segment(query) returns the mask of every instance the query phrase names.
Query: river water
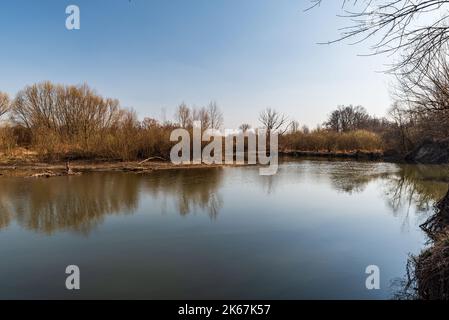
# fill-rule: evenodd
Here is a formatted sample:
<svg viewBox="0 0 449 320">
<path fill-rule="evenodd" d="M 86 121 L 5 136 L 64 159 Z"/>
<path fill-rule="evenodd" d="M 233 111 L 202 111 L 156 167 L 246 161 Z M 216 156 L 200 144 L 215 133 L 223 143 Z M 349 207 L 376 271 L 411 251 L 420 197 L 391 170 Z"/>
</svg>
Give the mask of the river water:
<svg viewBox="0 0 449 320">
<path fill-rule="evenodd" d="M 405 274 L 408 255 L 418 253 L 426 246 L 426 237 L 419 227 L 432 212 L 432 204 L 444 195 L 449 185 L 449 166 L 424 166 L 352 161 L 288 160 L 282 162 L 275 176 L 260 176 L 257 167 L 239 167 L 160 171 L 145 175 L 130 173 L 97 173 L 46 179 L 0 178 L 0 298 L 75 299 L 83 298 L 174 299 L 388 299 L 393 296 L 400 280 Z M 65 286 L 67 265 L 77 265 L 80 270 L 80 290 L 68 291 Z M 380 290 L 367 290 L 365 269 L 368 265 L 377 265 L 380 271 Z"/>
</svg>

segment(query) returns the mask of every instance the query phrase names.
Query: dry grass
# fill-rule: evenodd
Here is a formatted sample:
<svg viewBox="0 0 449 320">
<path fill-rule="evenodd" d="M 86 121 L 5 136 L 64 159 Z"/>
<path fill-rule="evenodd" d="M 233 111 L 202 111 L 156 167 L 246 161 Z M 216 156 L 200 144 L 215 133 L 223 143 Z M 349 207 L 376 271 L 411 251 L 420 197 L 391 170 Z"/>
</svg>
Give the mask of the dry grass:
<svg viewBox="0 0 449 320">
<path fill-rule="evenodd" d="M 5 127 L 0 127 L 0 153 L 1 153 L 8 156 L 12 154 L 14 150 L 17 146 L 17 137 L 15 136 L 13 128 L 9 126 L 3 126 Z"/>
<path fill-rule="evenodd" d="M 318 129 L 308 133 L 304 133 L 300 131 L 293 133 L 286 134 L 280 138 L 280 148 L 284 150 L 309 151 L 320 152 L 340 152 L 363 151 L 368 151 L 370 152 L 382 150 L 383 146 L 381 138 L 377 134 L 364 130 L 360 130 L 341 133 L 329 130 Z"/>
</svg>

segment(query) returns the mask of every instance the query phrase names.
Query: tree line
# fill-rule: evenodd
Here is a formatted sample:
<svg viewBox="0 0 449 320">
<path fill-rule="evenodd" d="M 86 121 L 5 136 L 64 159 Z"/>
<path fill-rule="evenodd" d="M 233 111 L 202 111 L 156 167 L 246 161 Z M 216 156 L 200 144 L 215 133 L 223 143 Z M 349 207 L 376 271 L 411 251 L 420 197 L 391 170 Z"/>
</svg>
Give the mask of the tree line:
<svg viewBox="0 0 449 320">
<path fill-rule="evenodd" d="M 18 147 L 29 149 L 45 159 L 78 158 L 102 158 L 112 160 L 136 160 L 151 157 L 168 158 L 173 142 L 170 142 L 170 133 L 177 128 L 192 129 L 194 121 L 200 121 L 203 130 L 222 128 L 224 117 L 217 103 L 212 101 L 206 106 L 195 109 L 182 102 L 176 109 L 173 121 L 161 121 L 151 118 L 139 119 L 134 111 L 122 107 L 117 99 L 106 98 L 100 95 L 87 85 L 61 85 L 48 82 L 43 82 L 28 86 L 20 90 L 12 100 L 4 93 L 0 93 L 0 117 L 4 120 L 0 130 L 0 151 L 4 153 L 14 153 Z M 346 105 L 337 107 L 322 124 L 312 129 L 293 120 L 273 108 L 268 108 L 259 113 L 260 128 L 280 133 L 280 150 L 340 152 L 359 151 L 392 151 L 404 155 L 423 139 L 423 132 L 432 132 L 432 136 L 441 138 L 447 136 L 449 128 L 440 122 L 444 119 L 449 119 L 444 94 L 449 95 L 445 88 L 449 88 L 449 65 L 444 69 L 438 68 L 411 90 L 410 82 L 415 80 L 411 74 L 401 82 L 401 93 L 409 97 L 401 103 L 396 102 L 388 117 L 380 118 L 369 115 L 366 109 L 361 106 Z M 242 123 L 240 129 L 244 132 L 253 128 L 247 123 Z"/>
<path fill-rule="evenodd" d="M 11 102 L 6 94 L 1 94 L 2 116 L 9 115 L 9 123 L 2 126 L 0 137 L 0 148 L 5 152 L 14 152 L 15 147 L 27 148 L 37 152 L 40 157 L 50 159 L 65 157 L 80 158 L 99 158 L 123 160 L 133 160 L 148 156 L 162 156 L 168 154 L 170 149 L 169 136 L 175 125 L 171 123 L 162 123 L 150 118 L 139 121 L 135 112 L 121 107 L 118 100 L 103 97 L 86 85 L 73 86 L 53 84 L 49 82 L 44 82 L 25 87 Z"/>
</svg>

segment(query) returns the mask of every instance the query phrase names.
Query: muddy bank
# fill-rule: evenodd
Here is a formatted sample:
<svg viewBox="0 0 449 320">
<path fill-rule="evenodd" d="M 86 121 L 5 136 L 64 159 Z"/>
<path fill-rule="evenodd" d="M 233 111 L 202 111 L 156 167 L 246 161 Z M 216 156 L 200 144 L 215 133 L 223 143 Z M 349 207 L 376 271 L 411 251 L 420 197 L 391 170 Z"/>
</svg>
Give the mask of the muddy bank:
<svg viewBox="0 0 449 320">
<path fill-rule="evenodd" d="M 369 160 L 378 161 L 386 159 L 383 152 L 366 152 L 362 151 L 346 152 L 333 152 L 317 151 L 319 152 L 311 151 L 280 151 L 278 155 L 289 157 L 314 157 L 334 159 L 350 159 Z"/>
<path fill-rule="evenodd" d="M 449 139 L 437 141 L 426 140 L 420 144 L 410 152 L 404 155 L 395 150 L 390 150 L 373 152 L 361 151 L 344 152 L 308 151 L 280 151 L 279 154 L 284 156 L 299 157 L 316 157 L 332 159 L 352 159 L 361 160 L 382 161 L 398 163 L 425 164 L 449 164 Z"/>
<path fill-rule="evenodd" d="M 89 172 L 124 172 L 147 173 L 158 170 L 194 169 L 220 167 L 223 165 L 210 165 L 200 164 L 178 165 L 173 164 L 167 161 L 149 161 L 144 163 L 138 162 L 120 162 L 98 161 L 74 161 L 69 163 L 69 169 L 66 162 L 54 162 L 50 163 L 42 162 L 0 162 L 0 176 L 29 177 L 46 177 L 68 175 L 76 175 Z"/>
<path fill-rule="evenodd" d="M 449 139 L 441 140 L 438 141 L 434 140 L 428 139 L 420 143 L 416 148 L 406 155 L 405 159 L 407 162 L 423 164 L 449 164 Z"/>
<path fill-rule="evenodd" d="M 407 265 L 407 271 L 408 277 L 406 280 L 402 296 L 408 298 L 424 300 L 449 300 L 449 191 L 445 197 L 436 204 L 435 208 L 436 212 L 425 223 L 421 225 L 422 230 L 426 233 L 429 238 L 429 247 L 416 256 L 411 256 Z"/>
<path fill-rule="evenodd" d="M 222 164 L 216 165 L 196 164 L 176 165 L 168 161 L 156 160 L 135 162 L 137 161 L 122 162 L 120 161 L 96 160 L 84 160 L 70 161 L 69 164 L 65 161 L 45 162 L 34 159 L 4 159 L 0 161 L 0 176 L 31 177 L 47 177 L 67 175 L 75 175 L 90 172 L 127 172 L 146 173 L 158 170 L 191 169 L 209 168 L 229 166 L 239 166 L 237 165 L 226 165 Z M 280 157 L 300 157 L 338 159 L 345 159 L 368 160 L 376 161 L 383 160 L 382 153 L 368 153 L 362 152 L 344 153 L 306 152 L 294 151 L 296 152 L 279 152 Z"/>
<path fill-rule="evenodd" d="M 157 170 L 184 169 L 191 169 L 221 167 L 225 165 L 209 165 L 203 164 L 175 165 L 170 162 L 157 157 L 153 158 L 149 161 L 132 161 L 126 162 L 114 160 L 82 160 L 70 161 L 70 171 L 67 167 L 67 161 L 62 161 L 46 162 L 40 161 L 34 156 L 27 157 L 5 158 L 0 157 L 0 176 L 15 176 L 20 177 L 39 176 L 46 177 L 63 175 L 90 172 L 149 172 Z M 404 158 L 393 151 L 388 151 L 384 152 L 378 151 L 374 152 L 360 151 L 347 152 L 303 151 L 279 151 L 279 156 L 289 158 L 319 158 L 331 160 L 334 159 L 348 159 L 368 161 L 382 161 L 400 163 L 434 163 L 438 164 L 449 163 L 449 156 L 446 158 L 441 146 L 433 148 L 426 145 L 423 148 L 428 152 L 420 151 L 415 151 Z M 423 154 L 427 155 L 440 152 L 442 155 L 431 157 L 436 161 L 424 161 Z"/>
</svg>

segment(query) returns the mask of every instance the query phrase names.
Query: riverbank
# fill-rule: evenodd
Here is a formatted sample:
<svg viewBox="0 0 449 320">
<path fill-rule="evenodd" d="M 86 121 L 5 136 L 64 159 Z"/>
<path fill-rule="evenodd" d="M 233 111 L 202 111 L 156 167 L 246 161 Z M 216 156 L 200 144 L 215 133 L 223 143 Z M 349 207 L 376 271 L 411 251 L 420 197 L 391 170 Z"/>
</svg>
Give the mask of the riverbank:
<svg viewBox="0 0 449 320">
<path fill-rule="evenodd" d="M 317 157 L 335 159 L 349 159 L 364 160 L 381 161 L 397 163 L 431 164 L 449 164 L 449 139 L 441 140 L 436 140 L 426 139 L 412 150 L 405 154 L 400 154 L 397 150 L 375 151 L 362 151 L 358 150 L 350 151 L 333 151 L 329 152 L 323 151 L 300 151 L 292 150 L 279 152 L 280 155 L 295 157 Z"/>
<path fill-rule="evenodd" d="M 280 151 L 278 155 L 289 157 L 305 157 L 303 158 L 310 157 L 326 158 L 335 159 L 348 159 L 367 160 L 371 160 L 376 161 L 385 160 L 385 156 L 383 152 L 377 151 L 379 152 L 354 151 L 346 152 L 334 152 L 316 151 L 318 152 L 312 151 Z"/>
<path fill-rule="evenodd" d="M 176 165 L 167 160 L 157 157 L 148 159 L 141 161 L 125 161 L 105 159 L 94 159 L 72 160 L 69 163 L 69 169 L 67 160 L 53 161 L 42 161 L 32 152 L 25 152 L 22 150 L 11 157 L 0 156 L 0 176 L 31 177 L 45 177 L 67 175 L 69 172 L 75 174 L 90 172 L 137 172 L 146 173 L 158 170 L 183 169 L 191 169 L 221 167 L 225 165 L 188 164 L 182 165 Z M 322 152 L 300 151 L 279 151 L 280 158 L 306 158 L 339 159 L 347 159 L 373 161 L 384 161 L 384 156 L 382 152 L 366 152 L 362 151 L 344 152 Z"/>
<path fill-rule="evenodd" d="M 67 164 L 67 160 L 53 161 L 41 161 L 34 152 L 21 150 L 11 157 L 7 157 L 0 155 L 0 176 L 5 176 L 28 177 L 32 176 L 39 177 L 44 177 L 66 175 L 69 173 L 77 174 L 87 172 L 139 172 L 143 173 L 158 170 L 183 169 L 191 169 L 221 167 L 225 165 L 217 165 L 195 164 L 176 165 L 165 159 L 158 157 L 154 157 L 141 161 L 125 161 L 106 159 L 93 159 L 71 160 L 68 169 Z M 332 160 L 380 161 L 396 163 L 423 163 L 413 156 L 403 157 L 394 152 L 371 151 L 350 151 L 346 152 L 340 151 L 333 152 L 319 151 L 312 151 L 284 150 L 279 152 L 280 159 L 297 158 L 312 158 Z M 413 151 L 413 153 L 422 154 L 422 152 Z M 429 164 L 435 164 L 433 161 Z"/>
<path fill-rule="evenodd" d="M 163 161 L 131 162 L 121 162 L 85 160 L 71 161 L 69 164 L 70 174 L 68 172 L 67 162 L 23 162 L 12 162 L 6 163 L 0 161 L 0 177 L 46 177 L 67 175 L 73 175 L 91 172 L 123 172 L 148 173 L 159 170 L 194 169 L 223 167 L 220 165 L 190 164 L 184 165 L 175 165 L 168 161 Z"/>
<path fill-rule="evenodd" d="M 435 206 L 435 214 L 430 217 L 426 222 L 421 225 L 422 229 L 430 239 L 428 247 L 422 251 L 419 255 L 410 257 L 408 265 L 407 278 L 402 292 L 400 298 L 427 300 L 449 300 L 449 191 Z"/>
</svg>

